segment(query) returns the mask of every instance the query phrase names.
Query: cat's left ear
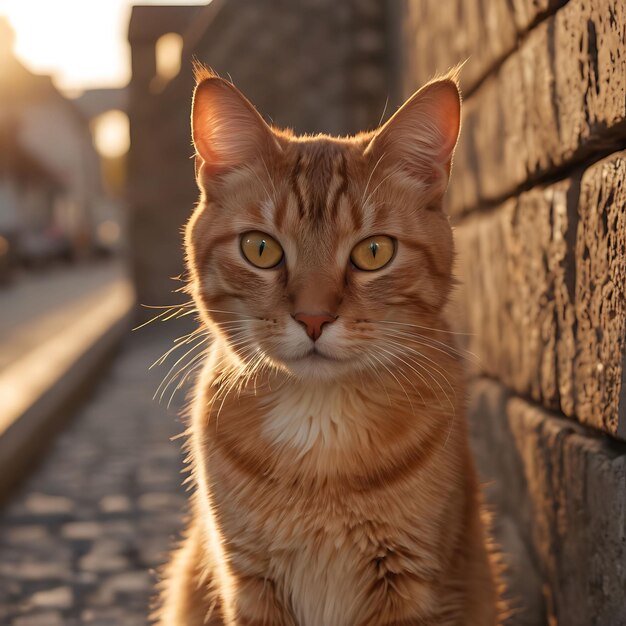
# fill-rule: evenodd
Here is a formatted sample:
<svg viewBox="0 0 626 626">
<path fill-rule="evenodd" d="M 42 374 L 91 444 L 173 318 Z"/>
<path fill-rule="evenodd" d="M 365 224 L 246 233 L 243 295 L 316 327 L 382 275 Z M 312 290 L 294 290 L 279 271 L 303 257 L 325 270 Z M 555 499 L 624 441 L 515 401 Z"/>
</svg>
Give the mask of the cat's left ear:
<svg viewBox="0 0 626 626">
<path fill-rule="evenodd" d="M 411 182 L 441 186 L 445 189 L 450 171 L 452 157 L 460 131 L 461 99 L 455 76 L 451 75 L 427 84 L 406 101 L 404 105 L 377 131 L 364 152 L 375 162 L 379 162 L 383 169 L 397 171 L 406 175 Z"/>
<path fill-rule="evenodd" d="M 195 89 L 192 108 L 192 135 L 197 154 L 196 159 L 196 173 L 202 167 L 208 174 L 220 174 L 242 166 L 249 165 L 258 158 L 266 155 L 272 150 L 280 150 L 273 132 L 253 106 L 234 85 L 214 75 L 210 75 L 199 83 Z"/>
</svg>

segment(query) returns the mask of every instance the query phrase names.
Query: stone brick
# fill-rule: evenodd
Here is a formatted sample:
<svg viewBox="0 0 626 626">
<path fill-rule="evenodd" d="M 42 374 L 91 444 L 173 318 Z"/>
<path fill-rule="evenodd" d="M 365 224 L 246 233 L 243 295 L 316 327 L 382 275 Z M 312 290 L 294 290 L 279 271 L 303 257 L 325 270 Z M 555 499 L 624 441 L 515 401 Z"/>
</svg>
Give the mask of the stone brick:
<svg viewBox="0 0 626 626">
<path fill-rule="evenodd" d="M 524 545 L 517 546 L 518 554 L 508 554 L 510 562 L 524 561 L 528 550 L 543 579 L 548 619 L 534 624 L 550 624 L 619 626 L 626 623 L 626 605 L 623 600 L 626 583 L 626 447 L 608 441 L 566 419 L 556 417 L 519 398 L 509 396 L 501 385 L 483 379 L 474 383 L 470 405 L 470 412 L 476 455 L 480 462 L 482 476 L 493 485 L 488 497 L 498 517 L 511 517 L 518 527 Z M 538 597 L 520 598 L 520 606 L 537 605 Z"/>
<path fill-rule="evenodd" d="M 573 411 L 571 373 L 574 354 L 574 297 L 568 285 L 571 280 L 572 252 L 568 245 L 572 224 L 567 200 L 572 184 L 566 181 L 544 189 L 535 189 L 505 203 L 494 212 L 468 219 L 455 230 L 459 256 L 459 273 L 463 286 L 459 308 L 465 316 L 465 329 L 469 332 L 468 349 L 477 355 L 481 371 L 502 381 L 520 394 L 527 395 L 553 409 L 560 408 L 570 415 Z"/>
<path fill-rule="evenodd" d="M 88 541 L 96 539 L 102 535 L 102 527 L 99 523 L 91 521 L 85 521 L 83 522 L 71 522 L 63 525 L 61 529 L 61 536 L 66 539 L 73 541 Z"/>
<path fill-rule="evenodd" d="M 186 499 L 181 494 L 165 493 L 160 493 L 150 492 L 141 495 L 138 501 L 139 508 L 144 511 L 149 512 L 161 511 L 180 510 L 186 504 Z"/>
<path fill-rule="evenodd" d="M 129 568 L 129 560 L 125 556 L 118 554 L 110 554 L 95 552 L 91 552 L 80 559 L 79 564 L 80 568 L 88 572 L 97 573 L 106 573 L 122 571 Z"/>
<path fill-rule="evenodd" d="M 74 503 L 69 499 L 62 496 L 55 496 L 37 493 L 32 493 L 25 503 L 25 509 L 30 513 L 34 515 L 39 515 L 48 518 L 65 517 L 71 515 L 74 510 Z"/>
<path fill-rule="evenodd" d="M 510 4 L 504 0 L 488 0 L 481 2 L 468 2 L 464 0 L 448 0 L 443 10 L 441 0 L 404 0 L 397 17 L 402 38 L 401 53 L 406 69 L 403 73 L 403 92 L 406 97 L 435 74 L 442 72 L 457 64 L 467 61 L 462 74 L 462 85 L 464 90 L 470 89 L 486 74 L 496 61 L 512 51 L 516 42 L 517 30 Z"/>
<path fill-rule="evenodd" d="M 576 177 L 542 188 L 536 188 L 506 202 L 495 210 L 467 218 L 455 229 L 460 258 L 458 268 L 463 287 L 459 292 L 456 317 L 468 333 L 467 348 L 479 357 L 479 370 L 499 380 L 518 393 L 615 436 L 626 438 L 626 318 L 626 153 L 616 153 L 586 169 L 581 180 Z"/>
<path fill-rule="evenodd" d="M 461 84 L 464 91 L 469 92 L 503 59 L 515 50 L 518 42 L 530 28 L 565 4 L 568 0 L 483 0 L 479 2 L 468 2 L 464 0 L 449 0 L 443 3 L 439 0 L 403 0 L 394 13 L 395 27 L 402 36 L 401 53 L 404 67 L 402 88 L 405 97 L 434 75 L 460 63 L 465 63 L 461 77 Z"/>
<path fill-rule="evenodd" d="M 68 585 L 34 593 L 29 602 L 29 605 L 36 608 L 59 609 L 68 609 L 73 605 L 74 597 L 72 589 Z"/>
<path fill-rule="evenodd" d="M 150 593 L 154 583 L 149 573 L 145 571 L 132 571 L 112 576 L 103 583 L 103 587 L 114 594 L 123 594 L 145 592 Z"/>
<path fill-rule="evenodd" d="M 585 158 L 595 151 L 622 147 L 626 141 L 626 32 L 623 27 L 626 20 L 626 4 L 621 0 L 599 0 L 595 2 L 571 0 L 566 6 L 531 31 L 515 53 L 469 97 L 465 104 L 464 125 L 456 157 L 454 176 L 448 200 L 449 210 L 457 214 L 509 195 L 529 180 L 536 180 L 557 168 Z"/>
<path fill-rule="evenodd" d="M 553 12 L 561 6 L 565 4 L 568 0 L 511 0 L 511 3 L 514 19 L 519 31 L 523 32 L 529 28 L 533 23 L 541 19 L 547 14 Z"/>
<path fill-rule="evenodd" d="M 16 580 L 32 582 L 40 582 L 44 581 L 51 582 L 65 582 L 70 576 L 70 572 L 67 564 L 55 562 L 41 562 L 30 560 L 17 563 L 0 563 L 0 577 L 9 580 Z"/>
<path fill-rule="evenodd" d="M 45 525 L 26 525 L 9 528 L 0 535 L 8 545 L 14 545 L 31 544 L 35 542 L 40 543 L 47 543 L 50 539 L 50 535 Z"/>
<path fill-rule="evenodd" d="M 595 165 L 586 171 L 582 180 L 579 207 L 579 224 L 576 241 L 576 299 L 577 345 L 575 365 L 576 391 L 576 413 L 583 421 L 626 439 L 626 151 Z"/>
<path fill-rule="evenodd" d="M 47 611 L 45 612 L 37 613 L 30 615 L 17 618 L 12 621 L 12 626 L 64 626 L 65 623 L 62 618 L 61 614 L 56 611 Z"/>
<path fill-rule="evenodd" d="M 99 504 L 100 510 L 105 514 L 109 514 L 113 515 L 118 514 L 125 514 L 132 510 L 131 500 L 126 496 L 121 494 L 116 494 L 114 495 L 108 495 L 102 498 Z"/>
</svg>

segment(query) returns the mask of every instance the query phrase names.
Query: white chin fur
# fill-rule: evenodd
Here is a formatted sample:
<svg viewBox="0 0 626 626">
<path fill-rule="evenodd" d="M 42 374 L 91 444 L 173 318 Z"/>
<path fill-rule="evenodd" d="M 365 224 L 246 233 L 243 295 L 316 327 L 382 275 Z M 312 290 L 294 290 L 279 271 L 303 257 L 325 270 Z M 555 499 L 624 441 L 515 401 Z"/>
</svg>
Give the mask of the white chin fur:
<svg viewBox="0 0 626 626">
<path fill-rule="evenodd" d="M 290 374 L 302 380 L 319 380 L 324 381 L 343 376 L 348 373 L 354 371 L 355 367 L 355 363 L 348 360 L 335 360 L 324 357 L 318 354 L 313 354 L 301 358 L 284 361 L 283 366 Z"/>
</svg>

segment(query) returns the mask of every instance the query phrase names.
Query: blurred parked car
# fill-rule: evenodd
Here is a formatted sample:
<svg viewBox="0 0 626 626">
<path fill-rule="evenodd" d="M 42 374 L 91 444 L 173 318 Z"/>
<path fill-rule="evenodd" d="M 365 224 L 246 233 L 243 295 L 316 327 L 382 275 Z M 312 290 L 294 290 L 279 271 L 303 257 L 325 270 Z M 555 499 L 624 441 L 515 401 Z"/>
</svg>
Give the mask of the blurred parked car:
<svg viewBox="0 0 626 626">
<path fill-rule="evenodd" d="M 53 228 L 42 231 L 31 231 L 23 233 L 19 241 L 19 256 L 22 263 L 27 266 L 32 267 L 40 267 L 56 261 L 61 261 L 70 262 L 74 259 L 75 253 L 73 243 L 67 235 Z"/>
</svg>

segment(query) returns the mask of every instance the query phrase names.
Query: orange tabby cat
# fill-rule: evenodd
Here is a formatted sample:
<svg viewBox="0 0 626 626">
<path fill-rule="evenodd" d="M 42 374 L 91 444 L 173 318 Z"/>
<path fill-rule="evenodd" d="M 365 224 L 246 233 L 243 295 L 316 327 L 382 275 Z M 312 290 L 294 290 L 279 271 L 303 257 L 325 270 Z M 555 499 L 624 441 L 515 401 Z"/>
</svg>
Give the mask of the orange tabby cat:
<svg viewBox="0 0 626 626">
<path fill-rule="evenodd" d="M 194 488 L 192 514 L 184 542 L 167 566 L 158 618 L 163 626 L 218 624 L 244 626 L 491 626 L 497 622 L 495 578 L 487 553 L 475 471 L 468 446 L 461 360 L 441 315 L 452 285 L 453 243 L 449 222 L 441 207 L 460 124 L 460 98 L 454 75 L 435 80 L 419 91 L 379 130 L 354 137 L 296 136 L 269 127 L 234 85 L 203 71 L 194 95 L 192 122 L 201 200 L 185 231 L 191 291 L 213 340 L 197 388 L 188 439 Z"/>
</svg>

